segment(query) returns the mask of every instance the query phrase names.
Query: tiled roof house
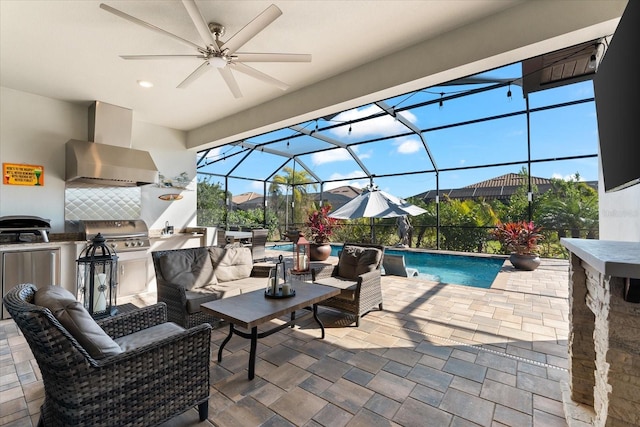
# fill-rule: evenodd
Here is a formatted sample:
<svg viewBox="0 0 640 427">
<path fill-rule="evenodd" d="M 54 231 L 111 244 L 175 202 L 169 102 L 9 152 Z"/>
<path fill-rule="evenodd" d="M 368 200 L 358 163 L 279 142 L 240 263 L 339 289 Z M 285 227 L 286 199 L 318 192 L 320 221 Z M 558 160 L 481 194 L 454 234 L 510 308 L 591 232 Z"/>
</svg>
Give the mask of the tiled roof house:
<svg viewBox="0 0 640 427">
<path fill-rule="evenodd" d="M 464 187 L 455 189 L 441 189 L 439 192 L 441 199 L 445 196 L 451 199 L 472 199 L 477 198 L 507 200 L 514 194 L 519 187 L 526 183 L 522 175 L 515 173 L 510 173 Z M 552 181 L 549 179 L 531 176 L 531 180 L 532 186 L 536 187 L 539 193 L 543 193 L 551 189 Z M 431 190 L 414 196 L 428 202 L 435 199 L 436 194 L 436 190 Z M 597 181 L 587 181 L 586 184 L 597 190 Z"/>
</svg>

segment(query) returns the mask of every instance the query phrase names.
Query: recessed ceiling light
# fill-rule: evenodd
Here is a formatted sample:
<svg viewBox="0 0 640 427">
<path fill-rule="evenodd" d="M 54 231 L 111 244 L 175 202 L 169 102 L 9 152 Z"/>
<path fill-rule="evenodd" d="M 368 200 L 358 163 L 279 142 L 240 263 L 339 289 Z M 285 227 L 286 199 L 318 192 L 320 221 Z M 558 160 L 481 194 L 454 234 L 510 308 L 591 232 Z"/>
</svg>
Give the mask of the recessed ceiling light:
<svg viewBox="0 0 640 427">
<path fill-rule="evenodd" d="M 150 88 L 154 86 L 152 82 L 142 80 L 138 80 L 137 82 L 139 86 L 146 88 Z"/>
</svg>

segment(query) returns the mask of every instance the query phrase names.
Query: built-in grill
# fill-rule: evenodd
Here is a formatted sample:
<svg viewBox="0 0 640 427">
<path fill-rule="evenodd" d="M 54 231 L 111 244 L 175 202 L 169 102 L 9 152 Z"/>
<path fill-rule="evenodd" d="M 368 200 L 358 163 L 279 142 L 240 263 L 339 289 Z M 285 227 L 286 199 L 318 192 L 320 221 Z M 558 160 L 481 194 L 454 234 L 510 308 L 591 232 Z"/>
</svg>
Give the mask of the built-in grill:
<svg viewBox="0 0 640 427">
<path fill-rule="evenodd" d="M 50 220 L 35 216 L 18 215 L 16 216 L 6 216 L 0 217 L 0 243 L 13 243 L 48 242 L 48 234 L 51 228 L 50 224 Z"/>
<path fill-rule="evenodd" d="M 142 220 L 83 220 L 79 221 L 79 226 L 82 239 L 90 241 L 99 233 L 105 238 L 106 243 L 118 253 L 137 251 L 147 251 L 150 247 L 149 232 L 146 223 Z"/>
</svg>

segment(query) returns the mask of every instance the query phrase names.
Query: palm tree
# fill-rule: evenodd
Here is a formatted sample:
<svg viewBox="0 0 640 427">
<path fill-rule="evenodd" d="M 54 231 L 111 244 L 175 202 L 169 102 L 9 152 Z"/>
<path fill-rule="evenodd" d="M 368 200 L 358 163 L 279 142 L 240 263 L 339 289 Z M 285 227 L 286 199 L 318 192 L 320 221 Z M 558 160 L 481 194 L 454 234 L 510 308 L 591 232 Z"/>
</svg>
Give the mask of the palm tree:
<svg viewBox="0 0 640 427">
<path fill-rule="evenodd" d="M 544 194 L 541 198 L 538 210 L 539 214 L 537 222 L 546 228 L 558 230 L 558 237 L 565 237 L 568 230 L 572 238 L 579 238 L 583 233 L 588 237 L 593 237 L 598 227 L 598 196 L 596 191 L 585 183 L 580 181 L 580 177 L 577 172 L 570 180 L 552 179 L 552 189 Z"/>
<path fill-rule="evenodd" d="M 284 213 L 284 220 L 285 228 L 288 228 L 288 205 L 289 187 L 293 188 L 292 195 L 294 206 L 292 221 L 293 224 L 304 222 L 305 217 L 308 191 L 309 185 L 315 192 L 317 185 L 312 180 L 308 172 L 304 170 L 299 170 L 295 171 L 290 167 L 286 166 L 282 168 L 283 174 L 275 175 L 272 182 L 269 187 L 269 192 L 272 196 L 274 206 L 279 218 L 281 217 L 281 213 Z M 282 236 L 284 230 L 280 230 Z M 286 196 L 282 197 L 284 187 L 284 195 Z"/>
<path fill-rule="evenodd" d="M 498 218 L 491 205 L 483 199 L 452 200 L 445 197 L 444 201 L 441 205 L 441 216 L 445 226 L 442 230 L 444 241 L 445 249 L 471 252 L 475 251 L 482 252 L 487 233 L 484 227 L 494 225 L 498 222 Z"/>
</svg>

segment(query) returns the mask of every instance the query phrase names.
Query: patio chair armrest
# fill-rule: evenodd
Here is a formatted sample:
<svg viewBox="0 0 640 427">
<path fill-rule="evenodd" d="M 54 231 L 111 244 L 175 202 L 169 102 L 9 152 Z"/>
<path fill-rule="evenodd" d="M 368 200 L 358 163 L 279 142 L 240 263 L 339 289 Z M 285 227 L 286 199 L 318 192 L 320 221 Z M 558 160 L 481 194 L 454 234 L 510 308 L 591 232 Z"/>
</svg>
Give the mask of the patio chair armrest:
<svg viewBox="0 0 640 427">
<path fill-rule="evenodd" d="M 129 370 L 120 374 L 126 378 L 125 382 L 132 382 L 131 376 L 143 378 L 144 377 L 153 378 L 155 370 L 167 370 L 158 360 L 170 361 L 179 371 L 181 364 L 191 364 L 197 361 L 207 367 L 209 363 L 211 328 L 211 324 L 203 323 L 170 336 L 148 344 L 107 358 L 96 360 L 91 360 L 95 366 L 111 371 L 116 372 L 124 367 L 139 366 L 143 369 L 139 372 L 133 372 Z M 202 374 L 208 373 L 208 368 L 204 368 Z M 101 375 L 107 379 L 112 375 Z M 108 381 L 114 381 L 111 377 Z"/>
<path fill-rule="evenodd" d="M 358 276 L 358 284 L 362 287 L 371 285 L 375 285 L 380 286 L 381 278 L 381 270 L 377 270 L 365 273 Z"/>
<path fill-rule="evenodd" d="M 112 338 L 116 338 L 130 334 L 167 321 L 167 305 L 161 302 L 156 304 L 120 314 L 97 321 L 98 325 Z"/>
<path fill-rule="evenodd" d="M 186 290 L 183 286 L 179 285 L 169 282 L 162 281 L 158 281 L 157 286 L 157 298 L 159 302 L 165 302 L 169 306 L 176 304 L 181 307 L 186 305 L 187 299 L 186 294 Z"/>
<path fill-rule="evenodd" d="M 321 267 L 313 268 L 311 269 L 312 277 L 312 282 L 318 279 L 329 278 L 327 277 L 337 276 L 338 269 L 338 265 L 327 265 Z"/>
</svg>

